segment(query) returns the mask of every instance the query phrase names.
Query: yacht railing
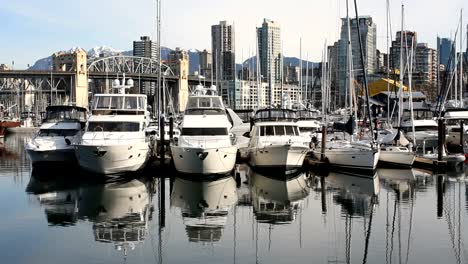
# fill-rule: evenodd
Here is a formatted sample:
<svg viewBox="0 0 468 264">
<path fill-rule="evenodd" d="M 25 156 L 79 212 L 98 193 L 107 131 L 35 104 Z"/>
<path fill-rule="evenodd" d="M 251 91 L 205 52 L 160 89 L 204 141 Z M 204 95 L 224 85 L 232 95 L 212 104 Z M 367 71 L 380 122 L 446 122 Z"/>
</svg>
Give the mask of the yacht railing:
<svg viewBox="0 0 468 264">
<path fill-rule="evenodd" d="M 237 141 L 237 138 L 234 134 L 228 137 L 230 138 L 219 138 L 205 137 L 201 138 L 199 137 L 189 138 L 185 137 L 182 139 L 179 137 L 178 139 L 174 138 L 172 143 L 176 146 L 177 146 L 182 142 L 188 145 L 193 146 L 224 146 L 220 143 L 224 143 L 228 140 L 230 140 L 231 147 L 232 146 L 236 145 Z"/>
</svg>

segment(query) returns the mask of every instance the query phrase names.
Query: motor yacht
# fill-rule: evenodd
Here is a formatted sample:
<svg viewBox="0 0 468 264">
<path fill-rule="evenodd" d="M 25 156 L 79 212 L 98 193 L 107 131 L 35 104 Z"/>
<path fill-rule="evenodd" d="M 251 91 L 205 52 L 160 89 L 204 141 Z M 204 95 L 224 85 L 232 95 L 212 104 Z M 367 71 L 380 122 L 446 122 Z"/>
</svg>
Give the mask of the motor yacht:
<svg viewBox="0 0 468 264">
<path fill-rule="evenodd" d="M 235 141 L 235 137 L 230 131 L 232 125 L 229 121 L 221 97 L 217 95 L 216 88 L 212 87 L 208 89 L 199 85 L 194 93 L 189 97 L 183 119 L 180 125 L 181 134 L 178 140 L 174 140 L 170 145 L 172 156 L 176 170 L 181 173 L 205 175 L 222 174 L 229 174 L 234 168 L 238 149 Z"/>
<path fill-rule="evenodd" d="M 25 144 L 26 151 L 33 165 L 45 162 L 76 162 L 75 151 L 73 145 L 79 141 L 83 131 L 86 122 L 87 110 L 81 107 L 65 105 L 59 105 L 55 106 L 48 106 L 41 126 L 39 130 L 30 141 Z"/>
<path fill-rule="evenodd" d="M 401 128 L 405 133 L 409 141 L 416 141 L 416 149 L 420 149 L 424 152 L 426 148 L 433 148 L 437 147 L 438 143 L 438 125 L 436 121 L 431 119 L 423 119 L 421 120 L 414 120 L 414 125 L 415 133 L 412 132 L 412 125 L 411 121 L 406 121 L 401 123 Z"/>
<path fill-rule="evenodd" d="M 96 94 L 94 97 L 94 102 L 91 115 L 87 122 L 85 131 L 80 142 L 75 145 L 76 156 L 81 167 L 85 170 L 99 174 L 109 174 L 129 172 L 133 172 L 141 169 L 145 166 L 150 155 L 150 141 L 148 136 L 146 136 L 145 129 L 148 125 L 150 116 L 147 110 L 147 99 L 146 95 L 136 94 L 125 94 L 123 90 L 116 94 Z M 114 88 L 119 86 L 116 84 Z"/>
<path fill-rule="evenodd" d="M 253 119 L 253 126 L 250 135 L 250 140 L 248 149 L 249 155 L 249 163 L 254 169 L 261 170 L 272 170 L 281 173 L 285 171 L 297 170 L 302 167 L 304 159 L 309 149 L 309 143 L 305 141 L 303 136 L 301 136 L 294 110 L 282 109 L 262 109 L 257 111 Z"/>
</svg>

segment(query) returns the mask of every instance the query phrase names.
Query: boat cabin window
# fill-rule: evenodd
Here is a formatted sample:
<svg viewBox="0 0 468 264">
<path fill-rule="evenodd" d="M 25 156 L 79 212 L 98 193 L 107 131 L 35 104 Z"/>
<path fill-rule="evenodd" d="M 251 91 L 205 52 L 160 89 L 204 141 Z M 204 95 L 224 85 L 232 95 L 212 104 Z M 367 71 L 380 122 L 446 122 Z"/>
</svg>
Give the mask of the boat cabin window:
<svg viewBox="0 0 468 264">
<path fill-rule="evenodd" d="M 213 136 L 224 135 L 228 135 L 228 131 L 227 128 L 183 128 L 181 132 L 182 134 L 182 136 Z"/>
<path fill-rule="evenodd" d="M 436 126 L 415 126 L 415 131 L 437 131 L 438 129 L 438 127 Z M 412 127 L 405 127 L 403 128 L 405 132 L 412 132 Z"/>
<path fill-rule="evenodd" d="M 70 136 L 74 136 L 77 134 L 78 130 L 72 129 L 41 129 L 38 134 L 42 137 L 57 137 L 61 136 L 65 137 Z"/>
<path fill-rule="evenodd" d="M 92 121 L 94 122 L 89 122 L 88 126 L 87 131 L 94 132 L 135 132 L 139 131 L 140 125 L 138 122 L 100 122 Z"/>
<path fill-rule="evenodd" d="M 291 136 L 299 135 L 299 131 L 298 127 L 292 126 L 261 126 L 260 129 L 260 136 L 282 136 L 286 135 Z"/>
<path fill-rule="evenodd" d="M 318 129 L 315 127 L 300 127 L 300 131 L 303 132 L 316 132 Z"/>
</svg>

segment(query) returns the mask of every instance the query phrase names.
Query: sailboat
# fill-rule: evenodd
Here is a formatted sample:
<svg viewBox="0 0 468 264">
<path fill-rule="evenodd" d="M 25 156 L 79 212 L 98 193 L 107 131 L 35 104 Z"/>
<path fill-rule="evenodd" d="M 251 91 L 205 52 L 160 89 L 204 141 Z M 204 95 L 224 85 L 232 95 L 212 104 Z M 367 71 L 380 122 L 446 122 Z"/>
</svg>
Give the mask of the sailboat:
<svg viewBox="0 0 468 264">
<path fill-rule="evenodd" d="M 347 63 L 348 69 L 347 80 L 347 84 L 349 91 L 349 105 L 351 109 L 351 115 L 347 124 L 342 124 L 342 126 L 350 135 L 349 140 L 330 141 L 326 142 L 326 148 L 324 151 L 326 157 L 331 165 L 337 167 L 362 171 L 365 172 L 369 172 L 373 175 L 379 159 L 380 153 L 379 145 L 375 143 L 373 138 L 368 141 L 356 141 L 354 135 L 355 120 L 357 109 L 356 111 L 354 96 L 355 91 L 354 86 L 354 79 L 352 76 L 353 71 L 352 56 L 351 37 L 350 33 L 351 29 L 347 3 L 347 35 L 348 39 L 347 44 Z M 366 74 L 364 70 L 364 85 L 367 96 L 368 96 Z M 369 103 L 367 103 L 367 113 L 369 116 L 369 120 L 371 120 Z M 361 49 L 361 57 L 363 56 L 361 40 L 359 38 L 359 42 Z M 359 31 L 359 26 L 357 25 L 358 33 Z M 371 125 L 371 132 L 372 130 L 372 123 Z M 363 69 L 365 68 L 363 64 Z"/>
<path fill-rule="evenodd" d="M 380 163 L 401 167 L 410 167 L 413 165 L 415 158 L 414 152 L 408 148 L 409 142 L 405 144 L 401 144 L 406 140 L 399 130 L 393 130 L 390 136 L 381 141 L 381 151 L 379 159 Z M 402 113 L 402 101 L 404 68 L 403 65 L 403 48 L 404 6 L 402 6 L 402 17 L 400 43 L 400 89 L 399 93 L 400 101 L 398 105 L 399 109 L 399 113 Z M 411 55 L 409 60 L 407 59 L 409 66 L 408 74 L 409 76 L 409 86 L 410 90 L 409 93 L 410 103 L 409 101 L 411 116 L 411 127 L 414 135 L 413 107 L 411 86 L 412 82 L 411 78 L 412 72 L 412 65 L 414 48 L 412 44 L 411 51 Z M 387 121 L 391 122 L 389 117 L 390 113 L 387 111 Z M 387 63 L 387 75 L 389 72 L 389 63 Z M 398 121 L 401 125 L 401 115 Z M 387 12 L 387 24 L 388 22 L 388 11 Z M 389 45 L 387 40 L 387 51 Z M 413 142 L 415 142 L 415 137 L 413 137 Z M 396 140 L 396 144 L 392 144 L 395 142 Z M 405 43 L 407 44 L 406 38 Z M 387 8 L 388 10 L 388 3 Z"/>
</svg>

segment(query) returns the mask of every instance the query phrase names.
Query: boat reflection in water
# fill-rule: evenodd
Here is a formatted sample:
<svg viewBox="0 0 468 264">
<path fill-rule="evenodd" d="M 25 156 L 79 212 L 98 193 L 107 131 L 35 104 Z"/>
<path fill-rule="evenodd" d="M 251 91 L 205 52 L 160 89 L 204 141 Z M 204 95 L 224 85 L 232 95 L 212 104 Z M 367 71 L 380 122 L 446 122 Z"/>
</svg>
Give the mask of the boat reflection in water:
<svg viewBox="0 0 468 264">
<path fill-rule="evenodd" d="M 220 241 L 225 224 L 226 225 L 230 209 L 237 203 L 238 199 L 236 187 L 236 183 L 233 177 L 229 176 L 227 177 L 215 178 L 211 180 L 200 180 L 188 179 L 176 177 L 173 184 L 173 188 L 171 196 L 171 207 L 175 207 L 180 208 L 188 237 L 190 242 L 215 242 Z"/>
<path fill-rule="evenodd" d="M 396 193 L 397 194 L 397 198 L 404 201 L 408 201 L 409 199 L 413 199 L 414 195 L 415 187 L 416 180 L 415 175 L 412 169 L 378 169 L 378 173 L 383 186 Z"/>
<path fill-rule="evenodd" d="M 344 216 L 369 216 L 378 200 L 377 197 L 380 191 L 379 178 L 377 173 L 372 176 L 368 176 L 353 174 L 348 174 L 336 172 L 330 172 L 326 180 L 329 185 L 333 187 L 336 191 L 333 198 L 334 202 L 343 206 L 342 207 Z"/>
<path fill-rule="evenodd" d="M 116 181 L 96 184 L 88 183 L 73 183 L 55 180 L 38 180 L 46 178 L 35 176 L 34 171 L 26 190 L 27 192 L 36 196 L 39 202 L 44 208 L 49 225 L 60 226 L 67 226 L 74 225 L 79 221 L 88 221 L 93 223 L 93 232 L 95 241 L 105 243 L 112 243 L 116 250 L 122 251 L 126 255 L 129 249 L 133 250 L 138 244 L 142 244 L 146 237 L 148 230 L 148 223 L 151 219 L 151 200 L 146 184 L 136 179 L 129 181 Z"/>
<path fill-rule="evenodd" d="M 295 220 L 298 211 L 302 206 L 302 202 L 309 194 L 309 189 L 308 180 L 305 174 L 300 172 L 288 175 L 288 177 L 269 177 L 255 172 L 251 170 L 250 175 L 253 210 L 257 221 L 260 222 L 274 224 L 280 224 L 289 223 Z"/>
</svg>

